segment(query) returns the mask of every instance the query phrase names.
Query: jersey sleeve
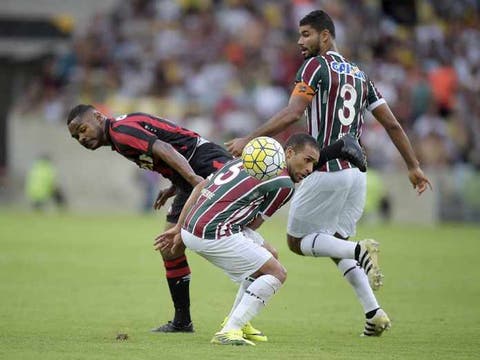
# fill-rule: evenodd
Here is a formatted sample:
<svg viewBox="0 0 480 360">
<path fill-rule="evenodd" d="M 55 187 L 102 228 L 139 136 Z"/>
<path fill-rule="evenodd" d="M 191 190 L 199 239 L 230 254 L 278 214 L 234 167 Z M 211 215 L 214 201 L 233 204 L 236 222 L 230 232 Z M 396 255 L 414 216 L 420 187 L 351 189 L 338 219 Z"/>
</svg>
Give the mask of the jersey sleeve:
<svg viewBox="0 0 480 360">
<path fill-rule="evenodd" d="M 287 187 L 285 188 L 281 188 L 274 191 L 269 192 L 265 195 L 265 199 L 261 205 L 260 204 L 259 213 L 262 217 L 262 218 L 266 219 L 270 217 L 279 209 L 288 202 L 293 195 L 294 191 L 294 188 Z"/>
<path fill-rule="evenodd" d="M 324 62 L 322 58 L 316 57 L 312 57 L 304 62 L 300 68 L 297 73 L 295 82 L 295 86 L 292 92 L 292 95 L 304 96 L 311 100 L 315 94 L 318 85 L 321 81 L 321 70 L 323 61 Z"/>
<path fill-rule="evenodd" d="M 367 82 L 368 93 L 367 91 L 367 108 L 370 112 L 380 105 L 386 102 L 382 95 L 381 94 L 377 89 L 374 84 L 373 81 L 369 80 Z"/>
<path fill-rule="evenodd" d="M 140 126 L 134 123 L 124 123 L 122 124 L 114 125 L 111 130 L 110 135 L 112 139 L 116 144 L 119 149 L 126 148 L 134 149 L 149 156 L 153 156 L 152 151 L 152 147 L 154 143 L 157 139 L 157 137 L 146 131 Z"/>
</svg>

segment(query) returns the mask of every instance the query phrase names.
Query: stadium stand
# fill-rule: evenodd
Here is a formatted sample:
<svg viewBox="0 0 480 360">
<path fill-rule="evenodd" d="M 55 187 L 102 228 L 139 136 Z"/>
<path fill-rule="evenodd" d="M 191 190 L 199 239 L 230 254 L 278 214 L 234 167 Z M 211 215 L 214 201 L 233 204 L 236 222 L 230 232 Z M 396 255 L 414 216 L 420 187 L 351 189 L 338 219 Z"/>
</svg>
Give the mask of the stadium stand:
<svg viewBox="0 0 480 360">
<path fill-rule="evenodd" d="M 206 0 L 132 0 L 115 2 L 108 10 L 95 13 L 80 27 L 76 28 L 70 45 L 52 53 L 43 61 L 40 73 L 26 85 L 22 96 L 17 97 L 14 113 L 17 117 L 62 124 L 69 108 L 78 102 L 93 103 L 109 114 L 111 108 L 123 112 L 135 110 L 161 114 L 201 132 L 212 139 L 220 142 L 254 128 L 286 103 L 296 70 L 302 60 L 296 45 L 298 20 L 310 10 L 322 7 L 334 17 L 341 52 L 359 63 L 374 80 L 411 138 L 424 167 L 432 172 L 448 170 L 456 174 L 466 171 L 475 177 L 480 167 L 480 104 L 477 99 L 480 88 L 480 23 L 478 2 L 469 0 L 450 1 L 432 0 L 395 2 L 386 0 L 326 1 L 294 0 L 290 1 Z M 371 118 L 367 118 L 363 139 L 369 158 L 369 166 L 384 171 L 395 171 L 400 165 L 398 156 L 382 129 Z"/>
</svg>

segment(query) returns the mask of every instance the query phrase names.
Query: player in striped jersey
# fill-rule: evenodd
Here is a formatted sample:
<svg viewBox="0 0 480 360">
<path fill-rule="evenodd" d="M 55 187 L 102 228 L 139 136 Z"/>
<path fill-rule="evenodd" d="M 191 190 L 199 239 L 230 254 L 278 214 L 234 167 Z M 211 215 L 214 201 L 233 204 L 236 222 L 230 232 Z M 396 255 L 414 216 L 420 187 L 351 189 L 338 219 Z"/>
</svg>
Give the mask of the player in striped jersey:
<svg viewBox="0 0 480 360">
<path fill-rule="evenodd" d="M 255 230 L 267 218 L 271 216 L 290 199 L 294 191 L 294 182 L 300 182 L 312 172 L 319 159 L 319 149 L 316 140 L 307 134 L 294 134 L 285 143 L 286 170 L 278 177 L 262 182 L 250 176 L 244 171 L 241 159 L 234 159 L 195 188 L 182 211 L 177 226 L 156 237 L 155 248 L 164 251 L 172 246 L 174 250 L 182 241 L 189 248 L 220 268 L 235 281 L 240 282 L 240 288 L 231 311 L 221 330 L 212 338 L 212 343 L 223 345 L 255 345 L 242 330 L 280 288 L 286 278 L 286 271 L 277 259 L 267 249 L 271 248 Z M 366 270 L 373 266 L 368 249 L 363 245 L 350 243 L 349 254 L 345 256 L 354 259 L 364 259 L 363 265 Z"/>
<path fill-rule="evenodd" d="M 238 155 L 249 140 L 259 136 L 273 136 L 298 120 L 306 113 L 308 132 L 316 138 L 320 148 L 331 143 L 346 134 L 352 134 L 359 139 L 361 135 L 365 110 L 369 110 L 383 126 L 402 156 L 408 169 L 408 178 L 420 195 L 431 185 L 421 168 L 405 133 L 383 98 L 367 75 L 355 64 L 338 53 L 335 38 L 335 29 L 332 19 L 323 10 L 315 10 L 300 20 L 298 44 L 305 59 L 296 76 L 296 83 L 287 106 L 276 114 L 262 126 L 246 137 L 226 142 L 227 147 L 233 155 Z M 339 239 L 347 239 L 355 234 L 356 225 L 363 211 L 366 193 L 366 177 L 347 161 L 333 160 L 313 173 L 300 185 L 291 203 L 287 231 L 289 248 L 298 255 L 315 256 L 331 256 L 346 279 L 354 289 L 366 315 L 364 334 L 378 336 L 391 325 L 388 316 L 380 307 L 372 291 L 382 286 L 382 274 L 378 273 L 367 277 L 352 259 L 343 259 L 340 250 L 336 256 L 330 255 L 344 245 Z"/>
<path fill-rule="evenodd" d="M 175 196 L 167 215 L 166 229 L 175 225 L 183 207 L 194 186 L 221 167 L 232 158 L 223 148 L 202 138 L 199 134 L 179 126 L 167 120 L 144 113 L 135 113 L 121 116 L 117 118 L 108 118 L 90 105 L 78 105 L 71 110 L 67 120 L 69 130 L 72 136 L 88 149 L 94 150 L 102 146 L 107 146 L 135 163 L 142 168 L 155 171 L 171 181 L 172 186 L 160 192 L 154 205 L 155 209 L 159 209 L 169 197 Z M 179 248 L 176 253 L 167 252 L 162 254 L 168 283 L 175 310 L 174 319 L 151 331 L 157 332 L 193 332 L 193 326 L 191 321 L 189 287 L 191 272 L 183 249 Z"/>
</svg>

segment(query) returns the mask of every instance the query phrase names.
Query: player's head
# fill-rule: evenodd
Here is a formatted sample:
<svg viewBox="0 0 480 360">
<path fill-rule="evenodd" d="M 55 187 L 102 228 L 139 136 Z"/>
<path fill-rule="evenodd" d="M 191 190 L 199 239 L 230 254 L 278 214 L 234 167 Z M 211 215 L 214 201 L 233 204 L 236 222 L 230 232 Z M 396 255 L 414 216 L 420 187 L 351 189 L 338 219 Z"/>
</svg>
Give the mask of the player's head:
<svg viewBox="0 0 480 360">
<path fill-rule="evenodd" d="M 69 131 L 73 138 L 77 139 L 81 145 L 88 149 L 94 150 L 106 144 L 106 140 L 104 126 L 104 122 L 105 116 L 98 111 L 91 105 L 80 104 L 74 107 L 70 112 L 67 119 L 67 123 Z"/>
<path fill-rule="evenodd" d="M 320 151 L 317 141 L 310 135 L 303 133 L 298 133 L 289 137 L 284 146 L 287 169 L 290 176 L 294 182 L 299 182 L 311 173 L 319 159 Z"/>
<path fill-rule="evenodd" d="M 305 59 L 319 55 L 324 55 L 327 51 L 331 50 L 334 45 L 335 37 L 335 26 L 330 16 L 322 10 L 316 10 L 311 12 L 301 19 L 299 23 L 299 35 L 298 45 L 300 46 L 302 54 Z"/>
</svg>

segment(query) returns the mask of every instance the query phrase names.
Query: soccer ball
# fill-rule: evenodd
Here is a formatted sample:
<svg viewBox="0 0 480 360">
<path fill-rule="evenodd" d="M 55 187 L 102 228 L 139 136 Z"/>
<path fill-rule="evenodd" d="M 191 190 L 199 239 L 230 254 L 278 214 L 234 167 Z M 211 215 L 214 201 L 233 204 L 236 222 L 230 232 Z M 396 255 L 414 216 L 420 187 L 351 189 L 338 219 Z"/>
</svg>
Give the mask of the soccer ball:
<svg viewBox="0 0 480 360">
<path fill-rule="evenodd" d="M 282 146 L 275 139 L 268 137 L 257 137 L 247 143 L 242 153 L 242 158 L 244 170 L 251 176 L 259 180 L 267 180 L 279 175 L 286 165 L 285 162 L 285 155 Z"/>
</svg>

